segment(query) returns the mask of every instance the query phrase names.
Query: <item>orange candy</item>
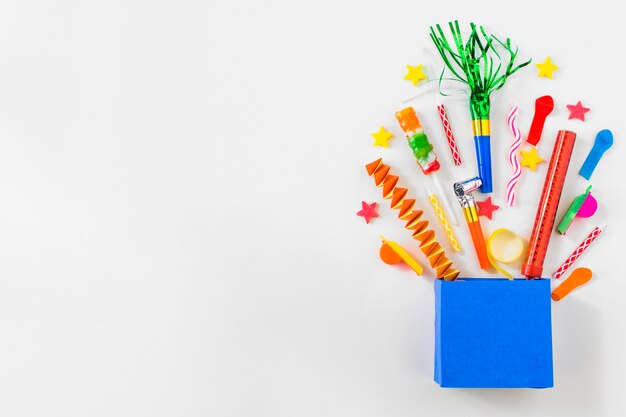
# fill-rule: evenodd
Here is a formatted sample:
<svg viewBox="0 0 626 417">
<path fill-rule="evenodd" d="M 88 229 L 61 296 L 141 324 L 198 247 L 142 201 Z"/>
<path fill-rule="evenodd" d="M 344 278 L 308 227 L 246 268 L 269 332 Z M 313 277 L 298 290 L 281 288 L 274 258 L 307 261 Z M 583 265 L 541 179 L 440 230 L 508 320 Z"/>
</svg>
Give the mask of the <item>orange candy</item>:
<svg viewBox="0 0 626 417">
<path fill-rule="evenodd" d="M 411 132 L 421 128 L 420 124 L 415 111 L 412 107 L 408 107 L 404 109 L 395 113 L 396 118 L 398 121 L 402 129 L 406 133 Z"/>
</svg>

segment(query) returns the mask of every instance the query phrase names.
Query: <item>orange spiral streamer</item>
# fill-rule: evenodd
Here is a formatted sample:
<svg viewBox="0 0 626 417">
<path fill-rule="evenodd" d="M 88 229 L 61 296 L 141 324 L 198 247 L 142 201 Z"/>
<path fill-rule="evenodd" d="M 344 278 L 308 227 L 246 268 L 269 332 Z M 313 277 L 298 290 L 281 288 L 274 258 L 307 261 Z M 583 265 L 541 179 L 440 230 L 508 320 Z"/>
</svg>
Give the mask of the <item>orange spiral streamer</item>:
<svg viewBox="0 0 626 417">
<path fill-rule="evenodd" d="M 405 228 L 412 231 L 412 237 L 420 243 L 419 248 L 426 256 L 431 266 L 435 271 L 437 278 L 442 278 L 447 281 L 455 280 L 461 271 L 452 267 L 452 262 L 446 255 L 440 244 L 436 241 L 434 231 L 428 228 L 428 220 L 422 220 L 423 211 L 414 209 L 415 200 L 406 198 L 409 189 L 396 186 L 399 180 L 398 176 L 390 174 L 390 167 L 382 162 L 382 158 L 379 159 L 366 165 L 366 169 L 369 175 L 373 177 L 377 187 L 382 187 L 383 198 L 391 200 L 391 208 L 399 211 L 398 217 L 406 222 Z"/>
</svg>

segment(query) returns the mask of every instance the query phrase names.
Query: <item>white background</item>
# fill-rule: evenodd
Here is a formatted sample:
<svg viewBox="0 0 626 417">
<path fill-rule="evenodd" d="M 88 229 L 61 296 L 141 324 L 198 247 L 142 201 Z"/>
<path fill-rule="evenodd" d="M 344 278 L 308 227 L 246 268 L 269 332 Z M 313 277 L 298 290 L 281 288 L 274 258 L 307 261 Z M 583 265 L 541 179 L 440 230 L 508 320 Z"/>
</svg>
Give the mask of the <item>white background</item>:
<svg viewBox="0 0 626 417">
<path fill-rule="evenodd" d="M 623 14 L 608 2 L 495 2 L 461 1 L 317 2 L 113 1 L 102 2 L 17 0 L 0 2 L 0 414 L 6 416 L 616 416 L 624 413 L 624 323 L 626 287 L 622 254 L 624 230 L 623 163 L 625 69 Z M 610 127 L 617 140 L 591 179 L 601 208 L 593 219 L 575 221 L 566 237 L 554 236 L 545 267 L 549 274 L 595 224 L 606 224 L 606 230 L 578 265 L 593 268 L 593 281 L 553 306 L 555 388 L 546 390 L 443 390 L 433 382 L 433 277 L 429 268 L 422 278 L 379 261 L 380 232 L 424 259 L 362 166 L 382 155 L 433 221 L 423 182 L 393 117 L 404 99 L 421 91 L 402 79 L 407 65 L 424 64 L 428 25 L 453 19 L 483 23 L 490 32 L 511 37 L 534 63 L 491 97 L 496 201 L 502 208 L 484 230 L 507 227 L 528 238 L 547 164 L 534 173 L 525 170 L 519 189 L 519 207 L 505 208 L 503 189 L 510 170 L 504 159 L 511 139 L 504 122 L 511 104 L 520 105 L 519 127 L 527 133 L 535 97 L 552 93 L 558 107 L 548 120 L 538 152 L 548 160 L 557 129 L 570 128 L 579 134 L 558 217 L 588 183 L 576 174 L 598 130 Z M 418 110 L 442 161 L 447 182 L 475 174 L 468 110 L 463 97 L 444 97 L 465 160 L 461 170 L 452 166 L 435 111 L 436 96 L 431 94 L 411 103 Z M 465 254 L 451 257 L 467 276 L 480 276 L 464 226 L 459 229 Z M 362 200 L 380 202 L 380 216 L 367 226 L 356 214 Z M 370 135 L 383 124 L 396 135 L 389 149 L 373 148 Z M 587 122 L 568 121 L 565 106 L 580 100 L 590 109 Z M 560 68 L 553 79 L 537 78 L 535 65 L 549 55 Z"/>
</svg>

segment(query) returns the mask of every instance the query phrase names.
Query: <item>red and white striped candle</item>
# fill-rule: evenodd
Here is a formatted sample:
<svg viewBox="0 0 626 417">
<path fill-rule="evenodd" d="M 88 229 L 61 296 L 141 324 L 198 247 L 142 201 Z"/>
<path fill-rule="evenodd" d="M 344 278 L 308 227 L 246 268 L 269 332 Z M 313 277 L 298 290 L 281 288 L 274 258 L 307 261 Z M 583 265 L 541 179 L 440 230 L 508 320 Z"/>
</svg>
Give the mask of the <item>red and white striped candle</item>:
<svg viewBox="0 0 626 417">
<path fill-rule="evenodd" d="M 600 234 L 603 230 L 599 227 L 595 227 L 592 231 L 576 249 L 572 253 L 554 273 L 553 277 L 559 279 L 577 259 L 588 247 Z"/>
<path fill-rule="evenodd" d="M 455 166 L 461 165 L 461 160 L 460 156 L 451 127 L 445 108 L 443 104 L 438 104 L 437 108 L 447 140 L 450 150 L 452 154 Z"/>
</svg>

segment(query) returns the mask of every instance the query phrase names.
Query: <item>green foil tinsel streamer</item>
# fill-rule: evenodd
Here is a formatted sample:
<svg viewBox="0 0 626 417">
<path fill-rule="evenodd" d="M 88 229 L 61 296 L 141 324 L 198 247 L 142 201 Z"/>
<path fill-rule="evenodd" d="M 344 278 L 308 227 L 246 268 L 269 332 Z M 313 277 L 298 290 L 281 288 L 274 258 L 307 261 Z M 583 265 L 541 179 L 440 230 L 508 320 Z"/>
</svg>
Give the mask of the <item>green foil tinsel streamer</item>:
<svg viewBox="0 0 626 417">
<path fill-rule="evenodd" d="M 430 27 L 430 36 L 434 43 L 446 66 L 456 80 L 468 85 L 470 92 L 470 109 L 473 120 L 489 120 L 490 102 L 489 98 L 491 93 L 503 87 L 508 77 L 531 62 L 530 60 L 515 66 L 518 49 L 511 46 L 511 42 L 508 37 L 504 43 L 493 35 L 487 35 L 483 27 L 470 22 L 471 32 L 466 42 L 464 44 L 458 21 L 448 22 L 453 44 L 451 46 L 439 23 L 434 27 Z M 496 45 L 508 53 L 507 63 L 497 50 Z M 443 79 L 443 71 L 440 78 L 440 84 Z"/>
</svg>

